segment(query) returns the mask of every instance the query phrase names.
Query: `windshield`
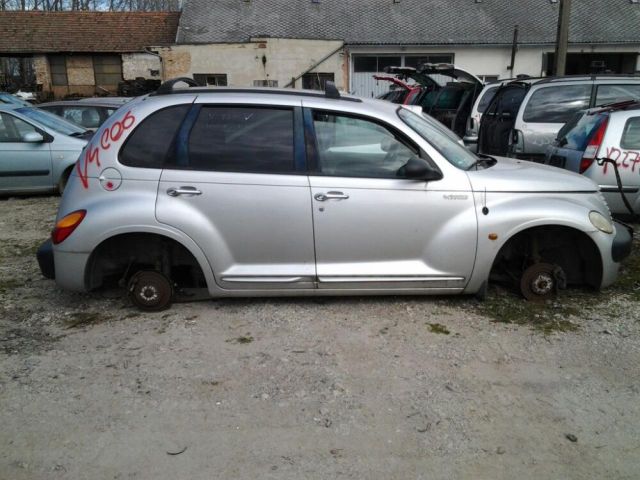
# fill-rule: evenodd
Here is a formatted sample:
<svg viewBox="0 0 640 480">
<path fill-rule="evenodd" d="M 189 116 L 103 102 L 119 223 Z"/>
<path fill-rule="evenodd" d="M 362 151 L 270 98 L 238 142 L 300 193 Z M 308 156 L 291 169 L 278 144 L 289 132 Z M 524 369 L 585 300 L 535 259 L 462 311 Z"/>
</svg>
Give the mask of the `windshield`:
<svg viewBox="0 0 640 480">
<path fill-rule="evenodd" d="M 25 107 L 16 109 L 17 112 L 37 122 L 46 127 L 56 131 L 56 132 L 71 136 L 77 136 L 86 132 L 86 129 L 80 127 L 63 119 L 63 118 L 36 108 L 30 107 Z"/>
<path fill-rule="evenodd" d="M 424 118 L 404 108 L 399 108 L 398 115 L 402 121 L 415 131 L 428 142 L 452 164 L 461 169 L 466 170 L 476 163 L 478 159 L 474 154 L 437 128 Z"/>
</svg>

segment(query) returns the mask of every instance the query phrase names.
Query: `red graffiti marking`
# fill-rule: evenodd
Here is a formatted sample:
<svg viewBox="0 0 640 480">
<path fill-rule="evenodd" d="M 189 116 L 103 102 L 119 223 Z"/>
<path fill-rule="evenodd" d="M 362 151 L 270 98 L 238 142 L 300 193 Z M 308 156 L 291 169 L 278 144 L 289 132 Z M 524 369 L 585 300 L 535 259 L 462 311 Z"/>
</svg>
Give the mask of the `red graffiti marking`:
<svg viewBox="0 0 640 480">
<path fill-rule="evenodd" d="M 615 161 L 619 168 L 628 169 L 630 168 L 632 172 L 635 172 L 637 166 L 640 173 L 640 152 L 631 150 L 629 151 L 623 151 L 615 147 L 608 147 L 606 153 L 606 157 Z M 607 174 L 609 167 L 609 163 L 604 163 L 603 168 L 603 173 Z"/>
<path fill-rule="evenodd" d="M 97 167 L 101 167 L 99 154 L 101 150 L 106 151 L 111 147 L 112 142 L 116 142 L 121 138 L 123 134 L 133 126 L 135 122 L 135 118 L 129 110 L 122 119 L 114 122 L 109 128 L 105 128 L 100 136 L 99 141 L 96 136 L 89 145 L 87 145 L 84 156 L 76 164 L 77 172 L 84 188 L 88 190 L 88 168 L 90 164 L 95 162 Z"/>
</svg>

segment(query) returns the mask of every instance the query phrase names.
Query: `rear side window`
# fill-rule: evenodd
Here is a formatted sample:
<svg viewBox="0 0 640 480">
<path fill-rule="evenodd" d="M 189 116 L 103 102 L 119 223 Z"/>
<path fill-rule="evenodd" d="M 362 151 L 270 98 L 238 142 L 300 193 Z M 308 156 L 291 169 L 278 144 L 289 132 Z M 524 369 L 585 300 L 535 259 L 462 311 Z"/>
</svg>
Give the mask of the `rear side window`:
<svg viewBox="0 0 640 480">
<path fill-rule="evenodd" d="M 133 167 L 146 168 L 162 168 L 172 152 L 174 144 L 174 139 L 183 120 L 192 104 L 187 104 L 170 107 L 156 112 L 148 117 L 135 129 L 122 148 L 119 155 L 119 160 L 122 164 Z"/>
<path fill-rule="evenodd" d="M 596 106 L 599 106 L 613 103 L 617 103 L 628 100 L 636 100 L 640 99 L 640 84 L 630 84 L 628 85 L 601 85 L 597 87 Z"/>
<path fill-rule="evenodd" d="M 585 114 L 574 117 L 559 133 L 559 146 L 573 150 L 582 151 L 586 149 L 588 142 L 599 126 L 606 120 L 607 116 L 603 114 L 599 115 L 594 115 Z"/>
<path fill-rule="evenodd" d="M 491 102 L 491 109 L 486 113 L 515 118 L 527 92 L 525 88 L 516 86 L 514 87 L 508 87 L 504 89 L 495 97 L 493 102 Z"/>
<path fill-rule="evenodd" d="M 554 85 L 549 87 L 541 88 L 534 92 L 527 105 L 524 112 L 524 121 L 534 123 L 565 123 L 578 111 L 588 108 L 592 88 L 591 85 Z"/>
<path fill-rule="evenodd" d="M 478 113 L 484 113 L 492 99 L 493 99 L 497 91 L 498 86 L 491 88 L 486 90 L 480 99 L 478 106 Z"/>
<path fill-rule="evenodd" d="M 256 173 L 291 173 L 295 172 L 294 157 L 294 114 L 292 109 L 284 108 L 276 108 L 221 106 L 202 106 L 191 132 L 188 143 L 189 169 L 201 170 Z"/>
<path fill-rule="evenodd" d="M 637 118 L 632 118 L 627 121 L 623 131 L 621 142 L 621 148 L 629 150 L 640 150 L 640 117 L 635 117 Z"/>
</svg>

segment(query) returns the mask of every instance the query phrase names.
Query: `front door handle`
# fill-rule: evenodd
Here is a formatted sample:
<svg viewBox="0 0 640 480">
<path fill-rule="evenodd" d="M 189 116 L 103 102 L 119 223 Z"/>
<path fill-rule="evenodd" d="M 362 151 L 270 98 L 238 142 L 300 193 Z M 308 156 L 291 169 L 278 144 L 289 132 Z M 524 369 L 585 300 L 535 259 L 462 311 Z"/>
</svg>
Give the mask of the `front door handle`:
<svg viewBox="0 0 640 480">
<path fill-rule="evenodd" d="M 180 187 L 172 187 L 167 190 L 167 194 L 170 196 L 175 197 L 182 195 L 200 195 L 203 193 L 195 187 L 187 186 L 182 186 Z"/>
<path fill-rule="evenodd" d="M 349 195 L 342 193 L 344 192 L 333 191 L 329 191 L 331 192 L 323 193 L 319 193 L 314 196 L 314 197 L 317 201 L 321 201 L 323 202 L 332 199 L 342 200 L 345 199 L 349 199 Z"/>
</svg>

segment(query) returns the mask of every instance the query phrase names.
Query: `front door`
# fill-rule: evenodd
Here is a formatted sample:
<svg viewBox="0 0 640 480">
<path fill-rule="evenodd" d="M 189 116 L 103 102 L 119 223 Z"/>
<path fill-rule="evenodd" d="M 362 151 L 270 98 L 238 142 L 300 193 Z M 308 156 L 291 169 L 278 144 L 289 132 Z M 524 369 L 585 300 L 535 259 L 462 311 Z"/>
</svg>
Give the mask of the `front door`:
<svg viewBox="0 0 640 480">
<path fill-rule="evenodd" d="M 157 215 L 159 221 L 180 229 L 198 243 L 208 258 L 219 286 L 229 290 L 300 289 L 315 289 L 315 266 L 310 191 L 305 165 L 301 106 L 222 105 L 196 104 L 188 115 L 179 134 L 176 164 L 163 170 L 158 190 Z"/>
<path fill-rule="evenodd" d="M 452 183 L 445 180 L 429 182 L 405 178 L 402 168 L 412 156 L 425 154 L 396 131 L 372 119 L 317 110 L 304 112 L 313 117 L 307 123 L 315 133 L 315 175 L 310 176 L 313 210 L 317 268 L 319 288 L 332 289 L 410 289 L 449 292 L 462 291 L 473 270 L 477 237 L 475 211 L 466 176 L 462 171 L 460 178 L 467 182 L 466 192 L 449 192 Z"/>
<path fill-rule="evenodd" d="M 0 115 L 0 191 L 17 191 L 40 190 L 52 188 L 52 167 L 50 149 L 50 144 L 46 142 L 29 142 L 25 140 L 29 134 L 37 134 L 35 127 L 19 118 L 3 111 Z"/>
</svg>

